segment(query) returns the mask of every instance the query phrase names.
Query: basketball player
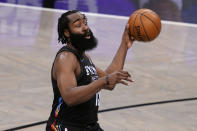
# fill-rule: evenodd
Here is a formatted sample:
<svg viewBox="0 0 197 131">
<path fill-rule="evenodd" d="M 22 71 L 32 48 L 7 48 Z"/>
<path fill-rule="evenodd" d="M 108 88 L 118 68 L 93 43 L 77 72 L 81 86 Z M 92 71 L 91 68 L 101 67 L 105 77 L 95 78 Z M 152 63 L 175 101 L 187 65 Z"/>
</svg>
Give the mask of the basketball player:
<svg viewBox="0 0 197 131">
<path fill-rule="evenodd" d="M 103 131 L 97 122 L 98 120 L 97 116 L 98 110 L 99 100 L 99 96 L 98 92 L 103 89 L 113 90 L 116 84 L 120 83 L 128 86 L 128 82 L 133 82 L 130 77 L 130 74 L 126 71 L 122 71 L 127 51 L 131 46 L 133 42 L 130 38 L 128 31 L 128 26 L 126 26 L 125 30 L 122 37 L 122 41 L 120 46 L 112 62 L 108 68 L 104 71 L 100 69 L 92 63 L 91 57 L 87 55 L 85 51 L 95 48 L 97 44 L 97 40 L 94 36 L 87 24 L 87 19 L 85 15 L 76 10 L 72 10 L 62 14 L 58 21 L 58 39 L 61 43 L 66 45 L 61 48 L 58 52 L 54 61 L 51 72 L 52 84 L 53 85 L 54 97 L 51 113 L 47 123 L 46 130 L 49 131 Z"/>
</svg>

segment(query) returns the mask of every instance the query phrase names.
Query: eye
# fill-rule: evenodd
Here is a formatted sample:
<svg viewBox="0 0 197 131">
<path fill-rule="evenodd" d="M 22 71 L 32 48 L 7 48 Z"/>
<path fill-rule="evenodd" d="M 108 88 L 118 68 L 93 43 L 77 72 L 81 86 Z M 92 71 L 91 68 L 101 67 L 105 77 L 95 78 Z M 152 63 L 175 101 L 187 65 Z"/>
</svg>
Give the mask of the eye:
<svg viewBox="0 0 197 131">
<path fill-rule="evenodd" d="M 76 27 L 81 27 L 81 22 L 77 21 L 74 25 Z"/>
<path fill-rule="evenodd" d="M 80 22 L 79 24 L 76 24 L 76 27 L 81 27 L 81 26 Z"/>
</svg>

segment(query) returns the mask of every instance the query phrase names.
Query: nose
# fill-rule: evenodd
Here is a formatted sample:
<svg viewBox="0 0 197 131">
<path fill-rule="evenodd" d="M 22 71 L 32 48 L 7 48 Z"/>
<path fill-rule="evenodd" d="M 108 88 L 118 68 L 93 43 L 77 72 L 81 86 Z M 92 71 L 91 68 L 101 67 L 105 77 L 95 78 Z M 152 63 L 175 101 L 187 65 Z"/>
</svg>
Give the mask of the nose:
<svg viewBox="0 0 197 131">
<path fill-rule="evenodd" d="M 85 24 L 83 24 L 82 30 L 85 31 L 86 31 L 90 28 Z"/>
</svg>

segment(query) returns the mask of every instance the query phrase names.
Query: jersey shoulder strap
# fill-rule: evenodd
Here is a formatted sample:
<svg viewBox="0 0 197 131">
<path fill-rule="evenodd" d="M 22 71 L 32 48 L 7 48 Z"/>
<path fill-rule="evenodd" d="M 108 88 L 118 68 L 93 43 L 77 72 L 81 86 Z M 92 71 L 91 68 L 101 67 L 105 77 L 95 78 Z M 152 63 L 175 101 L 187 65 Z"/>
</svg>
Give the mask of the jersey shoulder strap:
<svg viewBox="0 0 197 131">
<path fill-rule="evenodd" d="M 56 58 L 58 54 L 64 51 L 71 52 L 76 56 L 79 61 L 80 61 L 82 57 L 78 52 L 71 48 L 67 46 L 63 46 L 57 53 L 56 56 Z"/>
</svg>

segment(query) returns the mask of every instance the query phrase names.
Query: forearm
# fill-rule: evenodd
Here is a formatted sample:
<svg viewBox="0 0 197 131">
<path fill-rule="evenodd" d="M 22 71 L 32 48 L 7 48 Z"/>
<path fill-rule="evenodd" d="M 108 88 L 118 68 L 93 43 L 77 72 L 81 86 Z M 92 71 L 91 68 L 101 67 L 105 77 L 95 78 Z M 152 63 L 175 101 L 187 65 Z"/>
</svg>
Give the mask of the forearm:
<svg viewBox="0 0 197 131">
<path fill-rule="evenodd" d="M 124 64 L 127 52 L 127 51 L 132 45 L 134 40 L 130 34 L 129 31 L 129 24 L 127 23 L 124 31 L 122 36 L 122 40 L 119 48 L 112 61 L 112 62 L 106 70 L 106 74 L 107 72 L 108 74 L 113 72 L 119 70 L 123 69 Z"/>
<path fill-rule="evenodd" d="M 67 105 L 71 106 L 80 104 L 87 101 L 93 97 L 97 92 L 99 92 L 106 83 L 105 78 L 103 77 L 87 85 L 81 86 L 70 88 L 70 90 L 65 94 L 63 95 L 66 97 L 63 97 L 64 101 L 68 104 Z"/>
<path fill-rule="evenodd" d="M 111 63 L 106 70 L 106 74 L 107 72 L 108 74 L 118 70 L 123 69 L 124 64 L 128 48 L 125 42 L 123 41 L 120 46 Z"/>
</svg>

